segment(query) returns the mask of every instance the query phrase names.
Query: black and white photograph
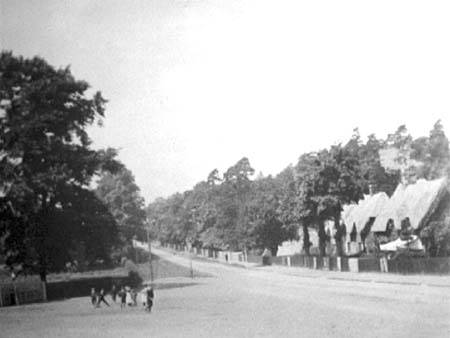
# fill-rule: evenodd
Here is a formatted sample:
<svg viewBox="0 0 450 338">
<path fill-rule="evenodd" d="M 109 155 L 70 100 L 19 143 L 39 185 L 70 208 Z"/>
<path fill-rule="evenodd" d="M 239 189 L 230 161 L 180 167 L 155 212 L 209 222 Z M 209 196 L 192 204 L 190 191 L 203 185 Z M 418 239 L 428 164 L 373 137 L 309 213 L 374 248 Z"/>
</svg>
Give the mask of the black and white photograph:
<svg viewBox="0 0 450 338">
<path fill-rule="evenodd" d="M 148 338 L 235 338 L 341 337 L 450 338 L 450 1 L 276 0 L 0 0 L 0 338 Z"/>
</svg>

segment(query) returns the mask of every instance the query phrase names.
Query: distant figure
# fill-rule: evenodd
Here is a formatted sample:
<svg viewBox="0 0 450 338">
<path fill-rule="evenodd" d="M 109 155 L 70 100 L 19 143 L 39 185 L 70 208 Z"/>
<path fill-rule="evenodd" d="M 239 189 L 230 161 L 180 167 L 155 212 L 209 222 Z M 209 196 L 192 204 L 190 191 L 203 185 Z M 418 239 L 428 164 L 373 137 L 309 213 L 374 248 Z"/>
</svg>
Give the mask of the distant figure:
<svg viewBox="0 0 450 338">
<path fill-rule="evenodd" d="M 91 302 L 94 307 L 98 306 L 97 305 L 97 294 L 95 288 L 91 288 Z"/>
<path fill-rule="evenodd" d="M 405 241 L 406 240 L 410 240 L 414 230 L 411 225 L 409 217 L 405 217 L 401 222 L 401 225 L 400 238 Z"/>
<path fill-rule="evenodd" d="M 133 304 L 133 306 L 137 306 L 137 293 L 135 289 L 131 289 L 131 291 L 130 291 Z"/>
<path fill-rule="evenodd" d="M 99 294 L 97 303 L 97 307 L 100 307 L 100 303 L 103 302 L 109 307 L 110 306 L 106 300 L 105 297 L 105 293 L 104 289 L 101 289 L 100 293 Z"/>
<path fill-rule="evenodd" d="M 152 306 L 153 306 L 154 292 L 152 287 L 151 286 L 147 289 L 146 294 L 146 311 L 151 312 Z"/>
<path fill-rule="evenodd" d="M 127 295 L 126 291 L 124 287 L 123 286 L 119 292 L 119 295 L 121 303 L 121 308 L 122 310 L 125 306 L 126 308 L 126 295 Z"/>
<path fill-rule="evenodd" d="M 133 300 L 131 295 L 131 291 L 130 287 L 127 286 L 125 289 L 126 291 L 126 303 L 128 306 L 132 306 L 133 304 Z"/>
<path fill-rule="evenodd" d="M 117 292 L 116 286 L 114 283 L 112 286 L 111 292 L 111 296 L 114 302 L 116 302 Z"/>
<path fill-rule="evenodd" d="M 147 287 L 143 289 L 140 293 L 140 300 L 142 304 L 143 307 L 146 308 L 147 300 Z"/>
</svg>

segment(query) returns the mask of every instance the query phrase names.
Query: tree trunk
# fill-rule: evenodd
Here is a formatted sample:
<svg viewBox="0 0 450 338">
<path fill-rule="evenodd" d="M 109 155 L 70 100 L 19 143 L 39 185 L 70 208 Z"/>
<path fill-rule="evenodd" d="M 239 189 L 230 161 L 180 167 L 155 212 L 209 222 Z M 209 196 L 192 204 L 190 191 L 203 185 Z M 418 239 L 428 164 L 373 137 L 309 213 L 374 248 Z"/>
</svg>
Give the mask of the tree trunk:
<svg viewBox="0 0 450 338">
<path fill-rule="evenodd" d="M 48 261 L 45 252 L 41 252 L 39 255 L 38 261 L 39 267 L 38 265 L 40 279 L 42 283 L 42 293 L 43 295 L 42 299 L 43 301 L 47 301 L 47 267 Z M 46 250 L 42 248 L 41 248 L 41 250 Z"/>
<path fill-rule="evenodd" d="M 326 239 L 325 224 L 323 220 L 319 220 L 319 229 L 318 233 L 319 239 L 319 255 L 323 257 L 324 256 L 326 256 Z"/>
<path fill-rule="evenodd" d="M 46 280 L 47 274 L 47 262 L 45 258 L 42 254 L 40 258 L 39 256 L 39 275 L 42 282 L 46 283 L 47 279 Z"/>
<path fill-rule="evenodd" d="M 276 247 L 273 246 L 271 249 L 272 256 L 275 257 L 276 257 L 278 249 L 278 246 Z"/>
<path fill-rule="evenodd" d="M 41 210 L 38 214 L 35 220 L 36 234 L 36 250 L 38 257 L 38 270 L 40 278 L 43 283 L 46 283 L 46 280 L 49 260 L 48 259 L 48 245 L 49 229 L 48 224 L 45 220 L 49 220 L 49 216 L 51 212 L 50 208 L 47 206 L 51 205 L 47 200 L 47 196 L 46 192 L 41 192 L 40 194 L 42 197 L 42 205 Z M 50 203 L 54 203 L 53 201 Z"/>
<path fill-rule="evenodd" d="M 307 224 L 305 223 L 304 222 L 302 226 L 303 228 L 303 248 L 305 252 L 305 253 L 308 257 L 310 254 L 310 246 L 311 246 L 309 233 Z"/>
<path fill-rule="evenodd" d="M 342 245 L 343 235 L 343 229 L 341 225 L 340 224 L 340 214 L 336 214 L 338 215 L 335 215 L 334 220 L 336 232 L 335 238 L 336 242 L 336 252 L 339 257 L 343 255 L 343 249 Z"/>
</svg>

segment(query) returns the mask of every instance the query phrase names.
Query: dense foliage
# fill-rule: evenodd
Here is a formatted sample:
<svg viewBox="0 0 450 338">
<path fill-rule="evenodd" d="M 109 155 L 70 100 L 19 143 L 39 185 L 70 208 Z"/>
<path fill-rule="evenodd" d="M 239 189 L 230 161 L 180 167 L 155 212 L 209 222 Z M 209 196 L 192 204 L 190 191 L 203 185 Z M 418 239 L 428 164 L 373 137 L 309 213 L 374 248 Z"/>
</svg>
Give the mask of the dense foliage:
<svg viewBox="0 0 450 338">
<path fill-rule="evenodd" d="M 241 159 L 221 176 L 216 168 L 209 174 L 206 180 L 199 183 L 191 190 L 173 195 L 166 199 L 161 198 L 148 205 L 146 210 L 154 236 L 163 242 L 193 245 L 223 249 L 242 250 L 270 248 L 274 254 L 279 244 L 286 240 L 297 238 L 298 230 L 302 228 L 303 248 L 308 254 L 310 246 L 309 229 L 314 228 L 318 232 L 320 253 L 325 255 L 325 245 L 331 235 L 325 232 L 324 221 L 333 221 L 335 228 L 334 235 L 338 244 L 348 230 L 340 218 L 343 205 L 358 201 L 371 190 L 375 192 L 383 191 L 391 196 L 401 180 L 407 183 L 420 178 L 433 179 L 448 175 L 450 164 L 449 143 L 439 120 L 433 127 L 428 137 L 412 138 L 405 126 L 401 126 L 383 141 L 370 134 L 364 143 L 357 128 L 346 144 L 334 145 L 327 149 L 301 155 L 296 165 L 288 167 L 276 176 L 259 177 L 252 179 L 254 171 L 247 158 Z M 337 245 L 338 250 L 343 246 Z"/>
<path fill-rule="evenodd" d="M 136 183 L 132 172 L 123 165 L 122 168 L 115 173 L 107 172 L 102 173 L 101 177 L 98 181 L 95 191 L 96 196 L 105 204 L 117 223 L 120 238 L 123 243 L 130 243 L 130 240 L 136 235 L 141 241 L 146 240 L 146 234 L 145 230 L 146 220 L 146 214 L 144 208 L 144 200 L 140 194 L 140 190 Z"/>
<path fill-rule="evenodd" d="M 0 248 L 10 266 L 19 265 L 39 273 L 44 281 L 49 270 L 61 270 L 65 263 L 80 257 L 85 261 L 108 260 L 109 250 L 116 241 L 117 228 L 114 218 L 89 187 L 92 177 L 103 171 L 118 169 L 114 150 L 97 151 L 90 148 L 90 140 L 86 131 L 87 127 L 104 116 L 104 100 L 99 92 L 90 97 L 86 93 L 89 87 L 86 82 L 76 80 L 68 69 L 55 69 L 40 58 L 25 59 L 4 51 L 0 56 L 0 207 Z"/>
</svg>

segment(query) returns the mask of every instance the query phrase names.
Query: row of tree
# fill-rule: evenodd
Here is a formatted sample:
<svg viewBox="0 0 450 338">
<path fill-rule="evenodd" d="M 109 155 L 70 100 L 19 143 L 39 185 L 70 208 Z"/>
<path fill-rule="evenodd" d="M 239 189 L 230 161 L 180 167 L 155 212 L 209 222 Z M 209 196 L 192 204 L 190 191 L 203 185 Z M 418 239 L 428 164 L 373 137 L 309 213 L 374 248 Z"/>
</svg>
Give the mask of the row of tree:
<svg viewBox="0 0 450 338">
<path fill-rule="evenodd" d="M 96 122 L 101 123 L 105 112 L 104 107 L 106 102 L 98 91 L 91 96 L 87 94 L 89 86 L 86 82 L 77 80 L 72 75 L 69 68 L 56 69 L 40 58 L 27 59 L 16 57 L 11 52 L 1 52 L 0 58 L 0 263 L 4 262 L 12 268 L 19 268 L 23 271 L 38 272 L 44 281 L 48 272 L 62 270 L 68 262 L 80 262 L 109 261 L 112 250 L 120 248 L 145 225 L 144 201 L 140 196 L 132 174 L 116 158 L 117 152 L 113 149 L 93 150 L 86 128 Z M 96 177 L 101 177 L 95 190 L 93 186 Z"/>
<path fill-rule="evenodd" d="M 105 101 L 99 92 L 88 96 L 89 84 L 74 78 L 69 68 L 56 69 L 40 58 L 25 59 L 2 51 L 0 58 L 0 261 L 23 271 L 38 272 L 44 281 L 49 271 L 63 270 L 68 262 L 82 262 L 109 261 L 112 253 L 122 250 L 134 236 L 144 238 L 147 218 L 151 227 L 152 235 L 164 242 L 189 243 L 217 248 L 246 249 L 270 247 L 274 251 L 283 240 L 296 237 L 299 227 L 305 232 L 305 250 L 309 249 L 308 227 L 317 227 L 323 252 L 327 235 L 324 230 L 324 220 L 335 219 L 339 239 L 344 232 L 339 223 L 339 215 L 344 204 L 358 201 L 371 184 L 376 190 L 392 193 L 399 181 L 401 169 L 406 180 L 422 177 L 432 179 L 447 174 L 449 166 L 449 144 L 439 120 L 435 125 L 429 136 L 413 139 L 403 125 L 385 140 L 378 139 L 372 134 L 364 144 L 357 130 L 347 144 L 334 146 L 318 152 L 303 154 L 295 166 L 290 166 L 274 177 L 259 177 L 253 180 L 254 170 L 244 157 L 222 175 L 214 169 L 205 181 L 198 183 L 192 190 L 163 199 L 158 199 L 144 209 L 144 202 L 131 172 L 116 159 L 117 153 L 114 149 L 93 150 L 86 128 L 96 122 L 101 123 L 105 113 Z M 386 169 L 379 154 L 385 148 L 396 150 L 393 169 Z"/>
<path fill-rule="evenodd" d="M 384 191 L 390 196 L 402 179 L 408 182 L 419 178 L 434 179 L 448 174 L 450 166 L 449 143 L 439 120 L 434 126 L 428 137 L 412 138 L 405 126 L 401 126 L 384 140 L 371 135 L 364 143 L 357 128 L 347 144 L 339 144 L 319 151 L 302 154 L 295 166 L 289 166 L 276 176 L 259 176 L 252 180 L 254 171 L 247 158 L 243 158 L 221 175 L 216 168 L 209 174 L 206 180 L 196 184 L 192 190 L 175 194 L 165 199 L 160 198 L 147 206 L 147 215 L 154 236 L 162 242 L 194 245 L 221 249 L 242 250 L 270 248 L 275 253 L 279 244 L 285 240 L 297 238 L 299 229 L 303 230 L 304 251 L 308 254 L 310 249 L 309 228 L 318 230 L 320 254 L 325 254 L 326 243 L 329 237 L 325 230 L 325 221 L 334 220 L 337 244 L 341 242 L 347 230 L 340 218 L 343 205 L 359 201 L 371 188 L 376 192 Z"/>
</svg>

